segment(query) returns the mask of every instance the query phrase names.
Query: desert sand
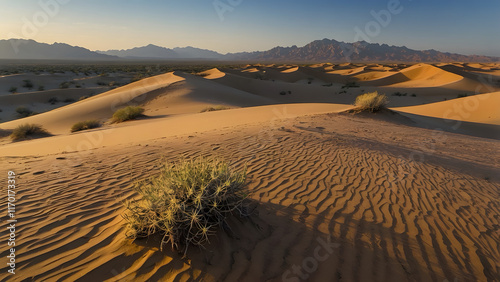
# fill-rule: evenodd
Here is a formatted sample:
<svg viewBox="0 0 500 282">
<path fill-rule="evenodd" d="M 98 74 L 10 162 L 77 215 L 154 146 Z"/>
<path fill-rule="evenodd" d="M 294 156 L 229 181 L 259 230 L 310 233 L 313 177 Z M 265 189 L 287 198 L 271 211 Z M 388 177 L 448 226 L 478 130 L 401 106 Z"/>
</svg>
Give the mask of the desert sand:
<svg viewBox="0 0 500 282">
<path fill-rule="evenodd" d="M 500 113 L 499 65 L 454 63 L 405 65 L 319 64 L 311 66 L 248 65 L 239 69 L 213 69 L 194 75 L 181 72 L 172 72 L 138 81 L 82 100 L 53 108 L 47 106 L 46 99 L 57 91 L 63 97 L 78 97 L 85 89 L 45 90 L 50 93 L 1 94 L 0 152 L 1 176 L 10 170 L 16 172 L 18 189 L 16 211 L 19 217 L 17 254 L 19 262 L 14 281 L 183 281 L 195 279 L 210 281 L 496 281 L 500 275 Z M 223 157 L 239 168 L 247 166 L 249 198 L 253 213 L 247 219 L 231 218 L 232 236 L 221 230 L 211 238 L 207 249 L 190 248 L 185 258 L 167 248 L 160 252 L 158 238 L 131 241 L 125 238 L 122 201 L 137 197 L 132 188 L 135 181 L 154 175 L 163 163 L 201 155 Z M 388 111 L 356 114 L 347 113 L 358 95 L 372 91 L 384 92 L 389 98 Z M 36 122 L 49 131 L 52 136 L 13 143 L 7 136 L 17 125 Z M 129 105 L 141 105 L 145 110 L 143 118 L 118 124 L 109 123 L 114 110 Z M 102 127 L 70 134 L 71 124 L 95 118 L 104 123 Z M 30 106 L 40 114 L 21 119 L 14 118 L 14 109 L 21 105 Z M 220 105 L 231 109 L 201 113 L 204 108 Z M 0 281 L 10 281 L 3 270 Z M 20 74 L 19 80 L 31 74 Z"/>
</svg>

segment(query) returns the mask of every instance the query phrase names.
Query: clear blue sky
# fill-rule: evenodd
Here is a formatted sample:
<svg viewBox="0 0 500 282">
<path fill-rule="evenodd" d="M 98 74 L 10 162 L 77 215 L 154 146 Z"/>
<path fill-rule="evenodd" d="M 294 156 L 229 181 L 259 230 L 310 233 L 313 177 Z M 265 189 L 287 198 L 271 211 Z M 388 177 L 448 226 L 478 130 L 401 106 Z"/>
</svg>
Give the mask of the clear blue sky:
<svg viewBox="0 0 500 282">
<path fill-rule="evenodd" d="M 391 19 L 386 26 L 379 25 L 379 31 L 370 22 L 375 20 L 371 12 L 386 10 L 389 2 L 398 0 L 224 0 L 51 0 L 26 0 L 20 1 L 0 0 L 0 39 L 17 38 L 28 38 L 47 43 L 62 42 L 95 50 L 124 49 L 152 44 L 168 47 L 191 46 L 215 50 L 222 53 L 244 51 L 266 50 L 276 46 L 302 46 L 314 40 L 326 38 L 349 42 L 356 41 L 356 28 L 365 32 L 367 26 L 371 28 L 370 41 L 408 47 L 414 49 L 433 49 L 458 53 L 500 56 L 500 0 L 494 0 L 399 0 L 401 13 L 391 14 Z M 53 3 L 45 11 L 39 3 Z M 214 3 L 223 3 L 218 14 Z"/>
</svg>

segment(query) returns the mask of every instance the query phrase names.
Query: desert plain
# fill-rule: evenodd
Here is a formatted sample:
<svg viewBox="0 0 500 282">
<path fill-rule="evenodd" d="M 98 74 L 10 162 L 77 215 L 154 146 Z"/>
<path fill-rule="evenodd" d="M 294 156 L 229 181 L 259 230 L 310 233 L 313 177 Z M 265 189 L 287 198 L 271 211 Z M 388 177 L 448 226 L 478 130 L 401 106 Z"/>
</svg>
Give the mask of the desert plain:
<svg viewBox="0 0 500 282">
<path fill-rule="evenodd" d="M 15 281 L 329 281 L 500 281 L 500 63 L 381 64 L 326 63 L 310 65 L 276 64 L 251 64 L 228 68 L 216 68 L 194 73 L 174 71 L 128 83 L 131 77 L 127 74 L 114 73 L 104 77 L 70 73 L 18 73 L 0 77 L 0 176 L 6 179 L 8 170 L 16 173 L 17 263 Z M 232 235 L 219 229 L 205 249 L 192 247 L 185 257 L 167 248 L 160 250 L 156 238 L 126 240 L 123 213 L 123 201 L 137 197 L 131 186 L 137 181 L 156 174 L 165 162 L 197 156 L 218 156 L 247 171 L 247 186 L 252 213 L 248 218 L 230 217 Z M 375 91 L 388 97 L 387 109 L 377 112 L 352 113 L 357 95 Z M 42 125 L 50 135 L 16 142 L 8 136 L 18 126 L 27 123 Z M 144 107 L 144 115 L 136 120 L 115 124 L 109 121 L 115 110 L 130 105 Z M 86 120 L 99 120 L 103 125 L 98 128 L 71 133 L 72 124 Z M 37 92 L 20 86 L 26 79 L 44 87 Z M 18 106 L 38 113 L 21 119 L 16 116 Z M 13 278 L 1 271 L 0 281 L 9 281 Z M 7 206 L 6 198 L 1 198 L 1 207 Z M 9 236 L 4 227 L 1 238 Z M 209 107 L 220 110 L 202 112 Z M 8 92 L 13 84 L 18 91 Z"/>
</svg>

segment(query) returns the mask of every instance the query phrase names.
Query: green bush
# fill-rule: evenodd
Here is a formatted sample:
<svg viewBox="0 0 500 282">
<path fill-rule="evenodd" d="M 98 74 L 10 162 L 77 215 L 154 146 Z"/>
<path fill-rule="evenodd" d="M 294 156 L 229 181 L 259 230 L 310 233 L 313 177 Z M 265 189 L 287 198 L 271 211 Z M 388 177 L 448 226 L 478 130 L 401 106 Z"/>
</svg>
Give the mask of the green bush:
<svg viewBox="0 0 500 282">
<path fill-rule="evenodd" d="M 50 134 L 41 126 L 36 124 L 22 124 L 24 125 L 20 125 L 14 129 L 10 136 L 10 138 L 14 141 L 18 141 L 26 139 L 30 136 L 37 135 L 45 136 Z"/>
<path fill-rule="evenodd" d="M 86 121 L 78 122 L 71 127 L 71 131 L 72 133 L 74 132 L 91 129 L 100 127 L 101 125 L 101 123 L 97 120 L 88 120 Z"/>
<path fill-rule="evenodd" d="M 9 92 L 13 93 L 13 94 L 17 92 L 17 87 L 10 87 Z"/>
<path fill-rule="evenodd" d="M 23 106 L 19 106 L 16 110 L 17 113 L 19 118 L 24 118 L 30 116 L 34 114 L 34 112 L 28 108 Z"/>
<path fill-rule="evenodd" d="M 384 108 L 388 101 L 386 95 L 382 95 L 375 91 L 376 92 L 366 93 L 358 96 L 355 101 L 354 105 L 357 107 L 356 110 L 361 112 L 362 111 L 376 112 Z"/>
<path fill-rule="evenodd" d="M 226 106 L 220 105 L 217 106 L 204 108 L 204 109 L 200 111 L 201 113 L 206 112 L 217 111 L 230 109 L 231 108 Z"/>
<path fill-rule="evenodd" d="M 234 170 L 227 162 L 212 158 L 208 159 L 199 157 L 189 161 L 182 161 L 176 164 L 166 164 L 160 174 L 145 181 L 137 183 L 134 188 L 139 194 L 141 198 L 135 201 L 125 201 L 126 212 L 124 216 L 129 229 L 127 236 L 134 239 L 158 234 L 162 236 L 161 246 L 170 243 L 173 249 L 181 250 L 183 247 L 185 255 L 190 244 L 201 246 L 209 241 L 209 235 L 214 234 L 220 226 L 227 228 L 226 218 L 235 211 L 239 211 L 241 215 L 247 215 L 241 203 L 245 198 L 244 190 L 246 177 L 245 169 L 238 171 Z"/>
<path fill-rule="evenodd" d="M 127 107 L 117 110 L 113 115 L 112 122 L 116 123 L 120 122 L 124 122 L 124 121 L 136 119 L 137 117 L 141 116 L 144 111 L 145 110 L 141 107 L 137 106 L 127 106 Z"/>
</svg>

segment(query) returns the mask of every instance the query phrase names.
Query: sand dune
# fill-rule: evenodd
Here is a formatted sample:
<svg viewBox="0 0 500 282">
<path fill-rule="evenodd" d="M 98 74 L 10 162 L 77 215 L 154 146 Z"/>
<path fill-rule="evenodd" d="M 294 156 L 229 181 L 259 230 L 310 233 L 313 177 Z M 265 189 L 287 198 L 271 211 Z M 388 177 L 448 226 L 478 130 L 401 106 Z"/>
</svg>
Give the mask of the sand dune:
<svg viewBox="0 0 500 282">
<path fill-rule="evenodd" d="M 30 188 L 19 195 L 23 240 L 17 252 L 24 255 L 16 279 L 88 281 L 145 280 L 199 280 L 279 281 L 298 277 L 293 272 L 294 265 L 301 267 L 309 280 L 324 281 L 337 277 L 349 281 L 452 281 L 493 280 L 498 277 L 499 245 L 500 239 L 498 231 L 500 209 L 497 184 L 484 180 L 481 173 L 475 174 L 476 163 L 498 170 L 498 166 L 487 161 L 494 151 L 495 142 L 447 134 L 446 142 L 438 140 L 434 153 L 425 150 L 426 161 L 404 164 L 404 160 L 417 145 L 431 137 L 433 132 L 360 117 L 327 115 L 294 118 L 272 125 L 267 122 L 215 132 L 147 142 L 123 147 L 109 147 L 91 151 L 52 155 L 40 158 L 2 159 L 2 166 L 20 172 L 19 181 Z M 235 219 L 230 222 L 237 240 L 222 232 L 212 239 L 206 251 L 190 248 L 187 260 L 167 249 L 160 253 L 156 239 L 131 242 L 124 239 L 121 200 L 132 197 L 131 186 L 134 180 L 144 178 L 158 171 L 160 157 L 175 161 L 179 156 L 195 156 L 201 154 L 208 155 L 216 154 L 233 160 L 238 167 L 247 163 L 251 204 L 256 208 L 248 221 Z M 307 273 L 302 266 L 305 258 L 312 257 L 319 246 L 322 257 L 313 271 Z M 451 147 L 465 142 L 470 145 L 458 154 Z M 451 165 L 466 167 L 463 163 L 469 163 L 472 169 L 461 172 Z M 409 143 L 392 140 L 393 135 Z M 476 152 L 475 148 L 483 148 L 490 151 Z M 323 242 L 332 242 L 326 249 Z"/>
<path fill-rule="evenodd" d="M 418 64 L 402 70 L 399 72 L 391 76 L 371 81 L 369 85 L 375 86 L 390 85 L 393 87 L 419 88 L 420 87 L 436 87 L 441 86 L 462 80 L 464 77 L 451 73 L 447 72 L 431 65 L 423 64 Z"/>
<path fill-rule="evenodd" d="M 500 92 L 491 93 L 483 94 L 430 104 L 408 107 L 392 108 L 395 110 L 401 112 L 452 120 L 496 125 L 500 125 L 500 112 L 499 108 L 500 102 Z"/>
<path fill-rule="evenodd" d="M 240 69 L 214 68 L 196 75 L 174 72 L 148 78 L 56 109 L 44 108 L 47 97 L 63 91 L 51 89 L 43 92 L 0 96 L 0 114 L 11 114 L 20 102 L 49 112 L 0 124 L 0 166 L 4 176 L 10 169 L 17 173 L 20 244 L 16 248 L 20 260 L 15 281 L 337 281 L 496 281 L 500 275 L 500 157 L 498 148 L 500 136 L 500 93 L 494 81 L 482 83 L 483 73 L 494 73 L 497 65 L 473 64 L 363 65 L 350 64 L 318 64 L 310 67 L 287 65 L 248 65 Z M 239 168 L 247 167 L 250 218 L 231 218 L 232 235 L 221 230 L 211 238 L 207 249 L 190 248 L 185 259 L 169 249 L 159 250 L 159 237 L 133 241 L 125 239 L 122 200 L 135 198 L 133 182 L 156 174 L 165 160 L 173 161 L 200 155 L 225 157 Z M 354 115 L 346 112 L 359 94 L 371 91 L 388 94 L 392 111 Z M 41 124 L 55 136 L 12 143 L 6 136 L 16 126 L 27 122 Z M 119 124 L 107 124 L 115 109 L 128 105 L 140 105 L 146 109 L 144 118 Z M 106 122 L 101 128 L 69 134 L 72 123 L 88 119 L 97 119 Z M 203 108 L 215 105 L 230 106 L 229 110 L 200 113 Z M 64 96 L 79 95 L 82 90 L 70 89 Z M 360 88 L 344 85 L 346 81 L 358 81 Z M 454 99 L 464 93 L 477 95 Z M 409 95 L 392 96 L 395 91 Z M 5 227 L 0 236 L 8 237 Z M 0 282 L 11 278 L 0 275 Z"/>
</svg>

